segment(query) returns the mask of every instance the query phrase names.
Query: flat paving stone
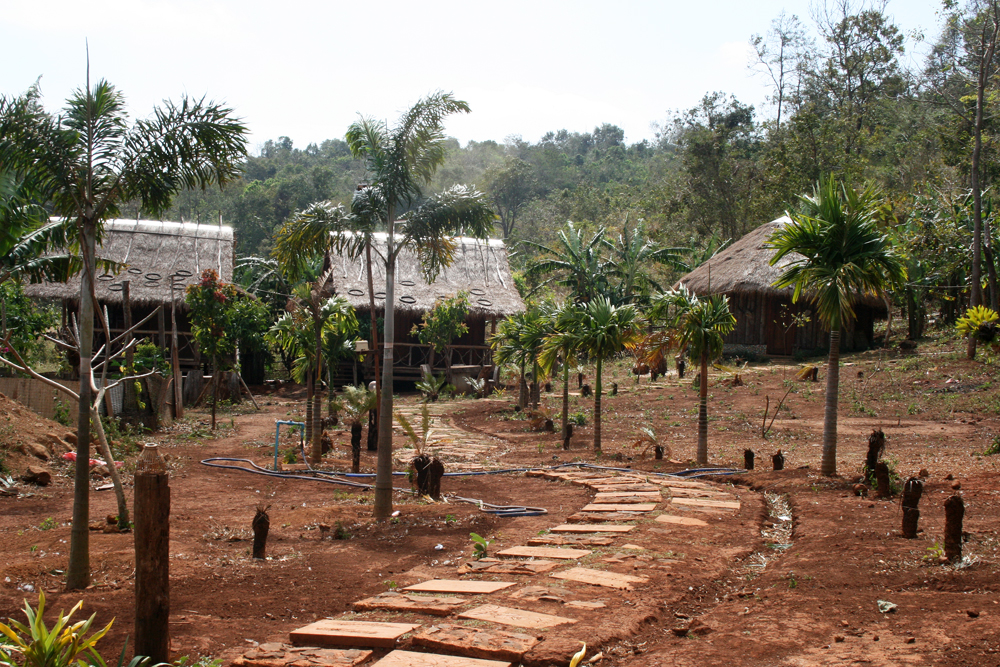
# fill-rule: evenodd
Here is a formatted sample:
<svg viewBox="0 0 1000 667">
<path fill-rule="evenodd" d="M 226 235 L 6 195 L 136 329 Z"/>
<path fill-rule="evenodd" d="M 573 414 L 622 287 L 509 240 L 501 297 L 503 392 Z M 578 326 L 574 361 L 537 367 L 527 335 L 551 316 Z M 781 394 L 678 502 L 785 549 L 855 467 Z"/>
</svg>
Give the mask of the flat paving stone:
<svg viewBox="0 0 1000 667">
<path fill-rule="evenodd" d="M 507 561 L 503 562 L 497 561 L 490 562 L 476 561 L 468 561 L 458 568 L 458 574 L 479 573 L 484 573 L 508 575 L 532 575 L 541 574 L 555 569 L 563 564 L 561 561 L 540 559 L 529 561 Z"/>
<path fill-rule="evenodd" d="M 633 525 L 602 525 L 596 526 L 572 524 L 563 524 L 549 529 L 553 533 L 597 533 L 601 532 L 612 533 L 626 533 L 631 531 L 636 527 Z"/>
<path fill-rule="evenodd" d="M 445 597 L 399 593 L 395 592 L 385 592 L 370 598 L 364 599 L 353 603 L 353 608 L 358 611 L 383 610 L 389 611 L 422 613 L 439 616 L 448 616 L 457 608 L 467 603 L 468 599 L 460 597 Z"/>
<path fill-rule="evenodd" d="M 663 496 L 659 490 L 653 491 L 627 491 L 599 492 L 595 494 L 595 499 L 616 498 L 650 498 L 656 500 L 662 500 Z M 650 502 L 648 500 L 644 502 Z"/>
<path fill-rule="evenodd" d="M 567 517 L 567 521 L 578 523 L 600 523 L 612 521 L 632 521 L 644 518 L 646 512 L 634 511 L 609 511 L 607 512 L 578 512 Z"/>
<path fill-rule="evenodd" d="M 596 485 L 589 487 L 593 490 L 599 493 L 637 492 L 655 492 L 661 495 L 660 491 L 663 487 L 651 484 L 622 484 L 620 485 Z"/>
<path fill-rule="evenodd" d="M 394 647 L 398 638 L 404 634 L 418 628 L 420 624 L 370 622 L 364 621 L 348 621 L 324 619 L 292 631 L 289 634 L 292 643 L 297 645 L 324 646 L 358 646 L 384 648 Z"/>
<path fill-rule="evenodd" d="M 606 607 L 606 603 L 599 601 L 570 601 L 565 603 L 566 607 L 590 610 L 594 610 Z"/>
<path fill-rule="evenodd" d="M 235 667 L 354 667 L 368 660 L 372 654 L 371 650 L 318 648 L 314 647 L 294 647 L 281 643 L 264 643 L 236 658 L 232 663 Z"/>
<path fill-rule="evenodd" d="M 376 663 L 377 667 L 511 667 L 511 661 L 487 660 L 467 657 L 443 655 L 400 650 L 394 650 Z"/>
<path fill-rule="evenodd" d="M 553 545 L 570 546 L 574 545 L 579 546 L 609 546 L 613 544 L 614 538 L 610 537 L 581 535 L 551 535 L 532 537 L 527 540 L 529 546 L 540 546 Z"/>
<path fill-rule="evenodd" d="M 484 594 L 492 593 L 515 585 L 515 582 L 504 582 L 461 580 L 437 579 L 425 581 L 402 589 L 408 591 L 455 593 Z"/>
<path fill-rule="evenodd" d="M 690 517 L 671 515 L 661 515 L 656 517 L 657 522 L 679 525 L 699 527 L 708 526 L 709 524 L 703 520 Z"/>
<path fill-rule="evenodd" d="M 723 509 L 740 509 L 740 502 L 736 500 L 729 501 L 699 498 L 672 498 L 671 503 L 677 505 L 712 508 Z"/>
<path fill-rule="evenodd" d="M 581 558 L 591 554 L 593 550 L 580 549 L 532 546 L 518 546 L 498 552 L 498 555 L 512 557 L 526 557 L 567 560 Z"/>
<path fill-rule="evenodd" d="M 650 483 L 673 488 L 712 488 L 708 483 L 701 482 L 668 477 L 650 477 L 646 479 Z"/>
<path fill-rule="evenodd" d="M 533 629 L 546 628 L 558 625 L 577 623 L 574 619 L 495 605 L 483 605 L 460 614 L 459 618 L 479 620 L 501 624 Z"/>
<path fill-rule="evenodd" d="M 657 504 L 655 503 L 617 504 L 613 503 L 599 504 L 601 503 L 591 503 L 582 508 L 582 512 L 611 512 L 620 511 L 643 512 L 655 511 Z"/>
<path fill-rule="evenodd" d="M 586 478 L 578 478 L 571 481 L 574 485 L 587 486 L 613 484 L 640 483 L 645 482 L 644 478 L 636 477 L 610 477 L 594 475 Z"/>
<path fill-rule="evenodd" d="M 496 629 L 479 628 L 447 624 L 437 624 L 424 629 L 412 637 L 413 644 L 429 649 L 468 657 L 513 662 L 520 662 L 523 655 L 539 642 L 538 638 L 533 635 Z"/>
<path fill-rule="evenodd" d="M 574 581 L 600 586 L 625 590 L 633 590 L 633 583 L 644 583 L 649 580 L 645 577 L 577 567 L 551 574 L 552 578 Z"/>
<path fill-rule="evenodd" d="M 720 491 L 712 489 L 707 489 L 671 488 L 670 493 L 672 497 L 707 498 L 715 498 L 719 499 L 726 498 L 735 498 L 732 494 L 724 491 Z"/>
<path fill-rule="evenodd" d="M 630 505 L 647 504 L 651 502 L 655 503 L 663 499 L 658 493 L 656 496 L 645 496 L 625 494 L 615 494 L 608 496 L 597 494 L 591 504 L 626 504 Z"/>
</svg>

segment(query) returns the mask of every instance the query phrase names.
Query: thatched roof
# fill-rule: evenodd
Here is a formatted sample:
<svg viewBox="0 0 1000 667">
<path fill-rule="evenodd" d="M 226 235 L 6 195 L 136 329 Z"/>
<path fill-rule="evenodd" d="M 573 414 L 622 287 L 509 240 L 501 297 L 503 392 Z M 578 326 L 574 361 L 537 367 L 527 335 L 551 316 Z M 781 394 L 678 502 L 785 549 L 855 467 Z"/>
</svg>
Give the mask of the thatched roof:
<svg viewBox="0 0 1000 667">
<path fill-rule="evenodd" d="M 183 303 L 186 286 L 198 281 L 203 270 L 214 269 L 225 282 L 232 282 L 234 259 L 233 230 L 227 226 L 186 223 L 115 219 L 106 222 L 103 241 L 97 252 L 99 257 L 127 265 L 127 269 L 116 275 L 98 274 L 95 288 L 97 297 L 102 303 L 122 303 L 122 280 L 129 280 L 130 300 L 137 305 L 154 305 L 171 302 L 171 284 L 177 304 Z M 25 292 L 32 298 L 52 298 L 72 301 L 79 300 L 80 276 L 63 283 L 45 282 L 26 286 Z"/>
<path fill-rule="evenodd" d="M 790 298 L 794 290 L 790 288 L 777 289 L 773 284 L 791 263 L 801 260 L 803 256 L 797 253 L 789 253 L 773 266 L 769 262 L 777 252 L 764 245 L 775 230 L 792 222 L 786 215 L 755 229 L 680 279 L 675 286 L 683 285 L 698 295 L 717 294 L 763 294 L 777 297 Z M 886 306 L 882 300 L 869 296 L 860 299 L 863 304 L 884 311 Z"/>
<path fill-rule="evenodd" d="M 525 310 L 524 304 L 514 284 L 504 243 L 497 239 L 483 240 L 456 236 L 453 240 L 457 245 L 453 263 L 442 271 L 431 285 L 425 282 L 416 253 L 407 248 L 398 254 L 395 276 L 395 311 L 425 312 L 432 309 L 437 299 L 455 296 L 460 291 L 467 291 L 471 314 L 483 317 L 505 317 Z M 334 257 L 330 280 L 327 285 L 327 290 L 343 296 L 357 309 L 367 310 L 369 306 L 366 261 L 363 255 L 358 260 L 351 260 L 345 256 Z M 381 257 L 386 247 L 386 234 L 376 234 L 376 243 L 372 248 L 373 280 L 376 308 L 384 308 L 385 270 Z"/>
</svg>

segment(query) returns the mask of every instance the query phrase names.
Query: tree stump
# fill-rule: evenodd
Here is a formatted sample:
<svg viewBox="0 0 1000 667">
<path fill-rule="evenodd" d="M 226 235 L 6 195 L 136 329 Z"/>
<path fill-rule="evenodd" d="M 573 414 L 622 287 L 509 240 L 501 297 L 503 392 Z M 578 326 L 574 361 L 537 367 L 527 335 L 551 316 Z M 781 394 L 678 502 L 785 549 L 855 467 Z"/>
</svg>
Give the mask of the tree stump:
<svg viewBox="0 0 1000 667">
<path fill-rule="evenodd" d="M 377 410 L 374 409 L 369 411 L 368 420 L 367 450 L 370 452 L 377 452 L 378 434 L 378 427 L 377 420 L 378 414 Z"/>
<path fill-rule="evenodd" d="M 902 533 L 905 538 L 912 539 L 917 537 L 918 524 L 920 515 L 918 506 L 922 493 L 922 482 L 919 478 L 911 477 L 905 483 L 903 488 L 902 503 L 903 516 L 902 519 Z"/>
<path fill-rule="evenodd" d="M 269 529 L 269 518 L 267 511 L 270 506 L 266 506 L 258 505 L 252 523 L 252 529 L 254 534 L 252 552 L 253 559 L 264 559 L 266 552 L 266 545 Z"/>
<path fill-rule="evenodd" d="M 617 396 L 618 390 L 618 384 L 617 382 L 613 382 L 612 381 L 611 386 L 610 396 Z"/>
<path fill-rule="evenodd" d="M 443 463 L 435 457 L 430 463 L 427 468 L 428 482 L 428 489 L 430 497 L 437 501 L 441 501 L 441 483 L 444 472 L 445 472 Z"/>
<path fill-rule="evenodd" d="M 146 445 L 139 459 L 134 477 L 135 561 L 135 654 L 149 656 L 152 664 L 167 662 L 169 658 L 169 532 L 170 492 L 166 466 L 155 445 Z"/>
<path fill-rule="evenodd" d="M 581 388 L 581 397 L 590 397 L 592 394 L 592 390 L 589 384 L 584 384 Z"/>
<path fill-rule="evenodd" d="M 785 458 L 780 449 L 777 453 L 772 456 L 773 469 L 776 471 L 783 470 L 785 461 Z"/>
<path fill-rule="evenodd" d="M 750 471 L 754 470 L 754 462 L 755 456 L 754 452 L 750 449 L 745 449 L 744 454 L 744 466 L 746 470 Z"/>
<path fill-rule="evenodd" d="M 686 363 L 683 357 L 679 356 L 675 358 L 676 366 L 678 374 L 678 379 L 683 379 L 684 377 L 686 367 Z"/>
<path fill-rule="evenodd" d="M 425 454 L 421 454 L 412 460 L 412 465 L 416 475 L 416 482 L 417 492 L 419 496 L 429 495 L 429 473 L 428 469 L 430 465 L 431 461 L 430 457 Z"/>
<path fill-rule="evenodd" d="M 944 549 L 945 555 L 951 563 L 962 559 L 962 541 L 964 510 L 964 502 L 961 496 L 953 495 L 944 502 L 945 512 Z"/>
<path fill-rule="evenodd" d="M 564 435 L 563 442 L 563 450 L 569 450 L 570 448 L 571 440 L 573 432 L 574 425 L 571 423 L 567 423 L 566 428 Z"/>
<path fill-rule="evenodd" d="M 655 460 L 662 460 L 664 455 L 664 445 L 657 444 L 654 448 L 654 454 Z"/>
<path fill-rule="evenodd" d="M 360 472 L 361 445 L 363 424 L 359 422 L 353 422 L 351 425 L 351 440 L 352 462 L 352 472 L 356 474 Z"/>
<path fill-rule="evenodd" d="M 890 474 L 888 466 L 885 462 L 879 461 L 874 468 L 875 472 L 877 491 L 877 497 L 882 498 L 891 498 Z"/>
<path fill-rule="evenodd" d="M 886 441 L 884 432 L 880 429 L 873 429 L 868 440 L 868 448 L 866 456 L 865 468 L 864 473 L 866 478 L 870 477 L 875 471 L 878 463 L 885 449 L 885 443 Z"/>
</svg>

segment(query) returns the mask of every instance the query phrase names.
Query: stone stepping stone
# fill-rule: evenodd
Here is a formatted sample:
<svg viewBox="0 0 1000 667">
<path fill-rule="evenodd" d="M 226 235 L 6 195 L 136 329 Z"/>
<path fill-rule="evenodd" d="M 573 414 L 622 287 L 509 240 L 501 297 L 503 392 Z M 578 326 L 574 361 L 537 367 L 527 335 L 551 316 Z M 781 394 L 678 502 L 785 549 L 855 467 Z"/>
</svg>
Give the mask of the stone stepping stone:
<svg viewBox="0 0 1000 667">
<path fill-rule="evenodd" d="M 726 492 L 709 489 L 670 488 L 671 497 L 685 497 L 696 498 L 700 497 L 707 498 L 734 498 L 735 496 Z"/>
<path fill-rule="evenodd" d="M 564 571 L 551 574 L 550 577 L 560 579 L 580 582 L 600 586 L 625 590 L 634 590 L 632 583 L 644 583 L 649 580 L 645 577 L 577 567 Z"/>
<path fill-rule="evenodd" d="M 374 665 L 378 667 L 511 667 L 511 661 L 504 661 L 488 660 L 466 657 L 412 652 L 414 651 L 395 650 L 388 654 Z"/>
<path fill-rule="evenodd" d="M 671 503 L 677 505 L 712 508 L 715 509 L 728 509 L 739 510 L 741 505 L 738 500 L 729 501 L 712 499 L 694 498 L 672 498 Z"/>
<path fill-rule="evenodd" d="M 679 525 L 698 527 L 708 526 L 709 524 L 703 520 L 690 517 L 671 515 L 661 515 L 654 519 L 658 522 Z"/>
<path fill-rule="evenodd" d="M 566 560 L 582 558 L 593 553 L 592 550 L 566 548 L 523 546 L 518 546 L 498 552 L 498 555 L 509 557 L 523 557 Z"/>
<path fill-rule="evenodd" d="M 415 635 L 412 640 L 415 645 L 438 651 L 474 658 L 498 660 L 509 662 L 520 662 L 523 655 L 538 643 L 539 639 L 533 635 L 502 630 L 463 626 L 448 624 L 432 625 Z"/>
<path fill-rule="evenodd" d="M 292 631 L 289 635 L 292 643 L 297 645 L 324 646 L 359 646 L 381 648 L 389 648 L 394 647 L 399 637 L 419 627 L 419 624 L 371 622 L 363 621 L 348 621 L 324 619 Z"/>
<path fill-rule="evenodd" d="M 533 629 L 546 628 L 563 624 L 572 624 L 578 622 L 574 619 L 495 605 L 483 605 L 460 614 L 459 618 L 478 620 L 513 626 Z"/>
<path fill-rule="evenodd" d="M 564 602 L 563 598 L 553 594 L 552 589 L 545 586 L 528 586 L 520 590 L 510 594 L 510 598 L 521 599 L 533 602 L 543 601 L 548 602 Z"/>
<path fill-rule="evenodd" d="M 448 593 L 489 594 L 515 585 L 515 582 L 504 582 L 442 579 L 435 579 L 426 581 L 404 588 L 405 591 Z"/>
<path fill-rule="evenodd" d="M 626 503 L 622 504 L 614 503 L 591 503 L 582 508 L 582 512 L 614 512 L 619 511 L 642 512 L 649 512 L 656 509 L 657 503 L 640 503 L 630 504 Z"/>
<path fill-rule="evenodd" d="M 658 485 L 641 483 L 640 484 L 600 485 L 593 485 L 590 488 L 599 493 L 650 492 L 655 492 L 663 497 L 660 492 L 663 487 Z"/>
<path fill-rule="evenodd" d="M 510 575 L 532 575 L 541 574 L 552 570 L 563 564 L 559 561 L 539 559 L 530 561 L 485 562 L 481 561 L 469 561 L 459 567 L 458 574 L 479 573 L 484 573 Z"/>
<path fill-rule="evenodd" d="M 424 595 L 407 594 L 395 592 L 385 592 L 370 598 L 364 599 L 353 603 L 353 608 L 358 611 L 364 611 L 379 610 L 401 612 L 412 612 L 440 616 L 448 616 L 457 608 L 469 602 L 466 598 L 456 597 L 444 597 Z"/>
<path fill-rule="evenodd" d="M 613 542 L 613 537 L 587 536 L 559 535 L 547 535 L 530 538 L 528 540 L 528 546 L 562 545 L 601 546 L 610 546 Z"/>
<path fill-rule="evenodd" d="M 569 516 L 566 520 L 570 522 L 583 523 L 600 523 L 612 521 L 632 521 L 644 518 L 646 512 L 632 511 L 608 511 L 602 512 L 598 511 L 588 512 L 579 512 Z"/>
<path fill-rule="evenodd" d="M 601 532 L 614 533 L 626 533 L 631 531 L 636 527 L 633 525 L 617 525 L 613 524 L 597 526 L 580 525 L 570 524 L 563 524 L 552 528 L 551 527 L 550 532 L 555 533 L 597 533 Z"/>
<path fill-rule="evenodd" d="M 576 485 L 584 486 L 624 484 L 631 483 L 643 483 L 645 478 L 633 477 L 620 477 L 592 476 L 587 478 L 575 479 L 571 482 Z"/>
<path fill-rule="evenodd" d="M 576 608 L 590 610 L 594 610 L 606 607 L 606 603 L 599 601 L 570 601 L 565 603 L 565 606 L 572 608 Z"/>
<path fill-rule="evenodd" d="M 658 493 L 656 496 L 642 496 L 627 494 L 613 494 L 609 496 L 598 494 L 592 502 L 594 504 L 632 504 L 630 505 L 649 503 L 652 499 L 654 503 L 663 499 Z"/>
<path fill-rule="evenodd" d="M 294 647 L 280 643 L 264 643 L 236 658 L 231 664 L 238 667 L 354 667 L 368 660 L 372 654 L 371 650 L 344 649 L 329 649 L 310 647 Z"/>
<path fill-rule="evenodd" d="M 709 484 L 702 482 L 665 477 L 650 477 L 645 480 L 650 483 L 673 488 L 712 488 Z"/>
<path fill-rule="evenodd" d="M 626 491 L 598 492 L 595 496 L 595 502 L 599 499 L 628 498 L 641 498 L 658 500 L 662 500 L 663 496 L 658 489 L 653 491 Z M 645 502 L 649 502 L 647 499 Z"/>
</svg>

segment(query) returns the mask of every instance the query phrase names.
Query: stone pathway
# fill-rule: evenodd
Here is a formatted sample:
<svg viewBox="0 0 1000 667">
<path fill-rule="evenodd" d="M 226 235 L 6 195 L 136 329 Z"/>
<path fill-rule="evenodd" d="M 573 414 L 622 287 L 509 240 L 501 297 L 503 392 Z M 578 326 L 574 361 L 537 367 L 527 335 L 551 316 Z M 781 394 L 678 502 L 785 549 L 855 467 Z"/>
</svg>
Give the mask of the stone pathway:
<svg viewBox="0 0 1000 667">
<path fill-rule="evenodd" d="M 262 644 L 235 662 L 240 667 L 354 667 L 365 664 L 373 654 L 368 649 L 394 649 L 371 665 L 382 667 L 511 667 L 539 644 L 539 630 L 569 628 L 583 620 L 600 623 L 599 612 L 607 599 L 570 599 L 570 595 L 586 598 L 588 589 L 616 591 L 618 596 L 650 583 L 650 576 L 611 570 L 616 566 L 637 570 L 641 561 L 649 573 L 668 567 L 643 554 L 647 548 L 636 544 L 620 544 L 618 553 L 609 554 L 606 548 L 642 529 L 647 538 L 672 526 L 679 530 L 703 530 L 710 525 L 690 512 L 735 512 L 741 508 L 740 498 L 712 483 L 674 477 L 625 472 L 570 469 L 528 472 L 528 476 L 585 486 L 596 493 L 592 502 L 527 545 L 508 548 L 491 557 L 461 563 L 457 571 L 460 576 L 487 574 L 516 575 L 530 578 L 521 589 L 516 582 L 469 579 L 430 579 L 394 592 L 387 592 L 355 602 L 354 609 L 379 612 L 382 618 L 404 613 L 409 623 L 324 619 L 289 633 L 292 645 L 311 644 L 311 648 L 294 648 L 278 644 Z M 432 435 L 432 441 L 440 443 L 437 456 L 474 457 L 467 440 L 450 440 L 453 427 L 441 426 Z M 484 601 L 483 596 L 506 598 L 506 604 L 553 603 L 578 612 L 562 616 Z M 396 648 L 401 638 L 432 653 L 415 652 Z M 442 622 L 447 616 L 476 622 L 474 626 Z M 654 514 L 656 528 L 634 522 Z M 438 409 L 435 424 L 448 423 Z M 487 445 L 477 445 L 476 456 L 489 449 Z M 607 521 L 631 521 L 630 525 Z"/>
</svg>

